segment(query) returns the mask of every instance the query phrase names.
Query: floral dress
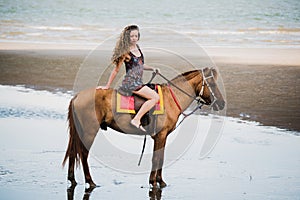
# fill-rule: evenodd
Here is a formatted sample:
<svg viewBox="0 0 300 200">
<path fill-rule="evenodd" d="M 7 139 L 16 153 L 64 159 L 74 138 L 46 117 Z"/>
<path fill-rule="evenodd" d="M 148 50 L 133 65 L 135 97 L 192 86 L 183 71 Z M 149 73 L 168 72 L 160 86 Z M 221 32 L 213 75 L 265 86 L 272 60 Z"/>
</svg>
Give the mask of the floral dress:
<svg viewBox="0 0 300 200">
<path fill-rule="evenodd" d="M 128 96 L 132 94 L 132 91 L 134 91 L 138 90 L 142 87 L 143 83 L 142 79 L 144 67 L 144 57 L 142 52 L 139 47 L 138 49 L 141 55 L 139 57 L 135 56 L 131 51 L 129 54 L 131 58 L 128 62 L 125 61 L 126 73 L 126 74 L 119 89 L 119 92 L 124 95 Z"/>
</svg>

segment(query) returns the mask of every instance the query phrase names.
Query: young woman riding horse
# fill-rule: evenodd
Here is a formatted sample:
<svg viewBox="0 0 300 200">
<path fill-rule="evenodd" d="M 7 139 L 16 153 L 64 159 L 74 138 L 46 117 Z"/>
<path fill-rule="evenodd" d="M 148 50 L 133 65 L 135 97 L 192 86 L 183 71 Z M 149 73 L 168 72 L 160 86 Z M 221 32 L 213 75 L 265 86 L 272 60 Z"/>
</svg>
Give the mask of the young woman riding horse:
<svg viewBox="0 0 300 200">
<path fill-rule="evenodd" d="M 70 101 L 68 116 L 69 126 L 69 142 L 63 163 L 63 166 L 67 160 L 69 160 L 68 173 L 68 178 L 74 187 L 76 184 L 74 172 L 75 164 L 81 161 L 83 168 L 86 183 L 92 187 L 96 186 L 91 177 L 87 160 L 90 149 L 100 128 L 104 130 L 108 127 L 114 130 L 127 134 L 137 134 L 135 135 L 148 134 L 137 128 L 139 125 L 140 116 L 136 117 L 132 122 L 132 114 L 116 113 L 116 90 L 108 88 L 114 78 L 120 67 L 122 62 L 136 62 L 131 59 L 141 60 L 138 58 L 143 56 L 136 43 L 139 37 L 138 28 L 129 26 L 124 29 L 120 37 L 128 37 L 132 35 L 133 38 L 130 46 L 138 48 L 136 50 L 132 48 L 132 52 L 124 51 L 126 52 L 116 53 L 118 50 L 117 45 L 115 50 L 115 54 L 124 56 L 113 56 L 113 61 L 118 65 L 112 73 L 106 86 L 97 88 L 92 88 L 81 91 Z M 152 160 L 152 167 L 149 179 L 149 183 L 154 187 L 165 187 L 166 185 L 162 176 L 162 169 L 164 161 L 164 155 L 167 136 L 175 129 L 179 117 L 188 107 L 194 101 L 203 101 L 206 105 L 210 105 L 215 110 L 222 110 L 225 106 L 225 102 L 221 93 L 216 83 L 217 73 L 215 69 L 209 68 L 190 71 L 177 76 L 166 84 L 161 84 L 164 104 L 164 114 L 157 116 L 155 134 L 151 136 L 154 141 L 153 155 Z M 127 84 L 127 79 L 132 79 L 131 75 L 136 72 L 128 72 L 125 77 L 121 89 L 125 89 L 147 98 L 146 105 L 141 113 L 153 106 L 157 102 L 158 98 L 154 92 L 145 86 L 140 88 L 141 80 L 139 80 L 137 86 L 134 84 L 130 88 L 131 84 Z M 143 62 L 139 61 L 139 71 L 143 66 L 146 69 L 154 69 L 143 65 Z M 129 80 L 129 82 L 136 83 L 136 81 Z"/>
</svg>

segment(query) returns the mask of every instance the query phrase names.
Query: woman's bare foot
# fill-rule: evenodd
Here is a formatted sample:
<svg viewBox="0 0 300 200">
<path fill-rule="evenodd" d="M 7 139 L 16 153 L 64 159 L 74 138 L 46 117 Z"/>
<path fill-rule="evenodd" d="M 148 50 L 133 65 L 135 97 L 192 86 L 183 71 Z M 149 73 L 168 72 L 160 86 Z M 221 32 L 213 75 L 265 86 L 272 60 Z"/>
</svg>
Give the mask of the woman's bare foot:
<svg viewBox="0 0 300 200">
<path fill-rule="evenodd" d="M 146 131 L 143 127 L 139 121 L 140 120 L 137 120 L 133 119 L 132 121 L 131 119 L 131 123 L 130 121 L 131 125 L 132 125 L 144 132 L 146 132 Z"/>
</svg>

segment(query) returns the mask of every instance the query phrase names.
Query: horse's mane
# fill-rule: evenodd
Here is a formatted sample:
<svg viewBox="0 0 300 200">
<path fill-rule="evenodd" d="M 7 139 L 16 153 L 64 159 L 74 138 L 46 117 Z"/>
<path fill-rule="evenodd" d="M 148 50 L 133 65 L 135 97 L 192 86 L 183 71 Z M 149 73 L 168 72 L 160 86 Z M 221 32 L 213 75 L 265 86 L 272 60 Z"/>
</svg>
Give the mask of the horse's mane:
<svg viewBox="0 0 300 200">
<path fill-rule="evenodd" d="M 188 81 L 189 80 L 190 80 L 199 75 L 200 73 L 201 75 L 201 70 L 193 70 L 191 71 L 185 72 L 179 75 L 172 79 L 172 81 L 174 81 L 179 80 L 183 78 Z"/>
<path fill-rule="evenodd" d="M 207 67 L 203 69 L 194 70 L 185 72 L 179 75 L 172 79 L 172 81 L 178 81 L 183 79 L 183 78 L 187 81 L 188 81 L 199 75 L 201 75 L 201 77 L 203 72 L 205 77 L 210 75 L 212 73 L 215 78 L 217 78 L 218 75 L 216 70 L 213 68 L 209 68 Z"/>
</svg>

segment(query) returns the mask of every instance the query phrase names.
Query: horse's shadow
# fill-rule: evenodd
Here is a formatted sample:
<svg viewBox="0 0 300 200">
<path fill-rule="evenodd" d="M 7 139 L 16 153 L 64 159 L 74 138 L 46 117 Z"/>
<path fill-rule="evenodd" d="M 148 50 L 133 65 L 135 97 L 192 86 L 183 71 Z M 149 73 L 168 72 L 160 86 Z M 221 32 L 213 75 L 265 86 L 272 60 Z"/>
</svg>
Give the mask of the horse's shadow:
<svg viewBox="0 0 300 200">
<path fill-rule="evenodd" d="M 161 200 L 162 194 L 162 189 L 160 188 L 153 188 L 149 190 L 149 196 L 150 200 Z"/>
<path fill-rule="evenodd" d="M 76 185 L 74 185 L 70 186 L 67 190 L 67 199 L 70 200 L 76 199 L 78 198 L 74 198 L 74 190 L 75 192 Z M 90 196 L 91 195 L 93 191 L 96 187 L 88 187 L 90 188 L 85 188 L 84 194 L 82 199 L 85 200 L 89 200 Z"/>
<path fill-rule="evenodd" d="M 153 188 L 149 190 L 149 199 L 152 200 L 161 200 L 162 194 L 162 189 L 158 188 Z M 72 186 L 70 186 L 67 190 L 67 199 L 70 200 L 77 199 L 79 198 L 74 198 L 74 196 L 76 185 Z M 88 187 L 90 188 L 85 188 L 84 194 L 82 198 L 84 200 L 89 200 L 90 197 L 94 189 L 98 187 Z"/>
</svg>

